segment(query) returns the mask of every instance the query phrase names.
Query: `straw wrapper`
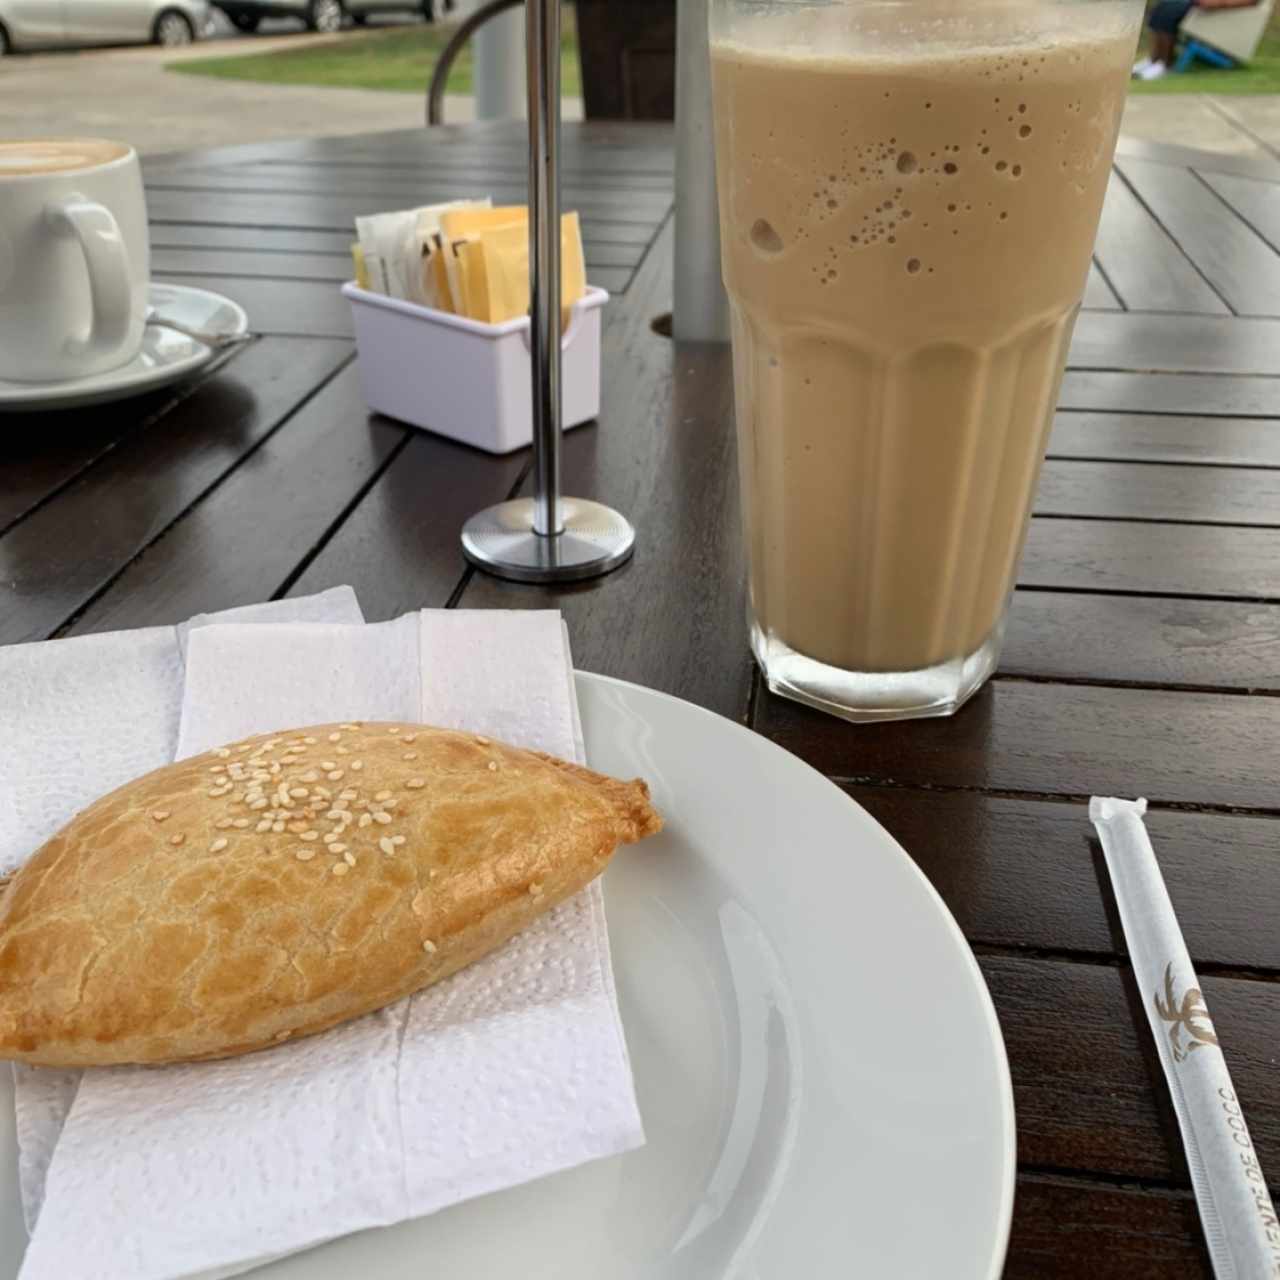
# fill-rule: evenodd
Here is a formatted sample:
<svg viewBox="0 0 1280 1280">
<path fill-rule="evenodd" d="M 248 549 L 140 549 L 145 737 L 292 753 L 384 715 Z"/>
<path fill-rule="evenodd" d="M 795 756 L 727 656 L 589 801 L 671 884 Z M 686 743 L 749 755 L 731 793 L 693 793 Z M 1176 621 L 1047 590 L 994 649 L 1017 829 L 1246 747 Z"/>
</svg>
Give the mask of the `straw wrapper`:
<svg viewBox="0 0 1280 1280">
<path fill-rule="evenodd" d="M 1095 797 L 1090 801 L 1090 816 L 1099 833 L 1139 989 L 1172 1096 L 1214 1272 L 1218 1280 L 1280 1279 L 1280 1227 L 1254 1147 L 1143 821 L 1147 802 Z"/>
</svg>

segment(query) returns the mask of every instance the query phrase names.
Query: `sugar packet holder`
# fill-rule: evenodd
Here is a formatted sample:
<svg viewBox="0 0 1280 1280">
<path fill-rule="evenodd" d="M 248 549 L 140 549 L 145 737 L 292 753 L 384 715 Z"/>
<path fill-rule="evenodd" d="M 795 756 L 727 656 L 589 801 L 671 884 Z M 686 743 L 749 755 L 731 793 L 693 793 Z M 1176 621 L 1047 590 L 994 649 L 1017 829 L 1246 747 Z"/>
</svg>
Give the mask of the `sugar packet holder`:
<svg viewBox="0 0 1280 1280">
<path fill-rule="evenodd" d="M 1143 821 L 1146 801 L 1096 797 L 1090 800 L 1090 818 L 1097 829 L 1109 871 L 1135 977 L 1165 1075 L 1180 1128 L 1210 1256 L 1217 1280 L 1256 1280 L 1280 1276 L 1280 1226 L 1237 1096 Z"/>
<path fill-rule="evenodd" d="M 499 455 L 530 445 L 532 438 L 530 322 L 527 316 L 497 324 L 488 324 L 362 289 L 352 281 L 341 287 L 352 308 L 362 385 L 368 409 Z M 573 307 L 562 340 L 563 425 L 567 429 L 594 419 L 599 414 L 602 310 L 609 296 L 605 290 L 591 286 Z"/>
</svg>

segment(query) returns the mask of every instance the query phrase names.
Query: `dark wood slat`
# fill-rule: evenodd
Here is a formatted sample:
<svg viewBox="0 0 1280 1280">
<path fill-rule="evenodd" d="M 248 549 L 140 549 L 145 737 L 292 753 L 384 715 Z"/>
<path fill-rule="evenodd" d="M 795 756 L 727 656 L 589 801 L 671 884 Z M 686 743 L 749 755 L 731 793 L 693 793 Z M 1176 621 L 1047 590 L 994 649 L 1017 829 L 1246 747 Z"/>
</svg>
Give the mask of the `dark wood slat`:
<svg viewBox="0 0 1280 1280">
<path fill-rule="evenodd" d="M 346 190 L 329 186 L 314 191 L 255 189 L 248 183 L 200 186 L 149 184 L 146 191 L 150 217 L 184 221 L 232 222 L 253 225 L 329 228 L 353 225 L 355 217 L 414 204 L 431 204 L 470 194 L 450 187 L 416 184 L 372 186 L 357 180 Z M 662 219 L 671 207 L 671 199 L 638 193 L 584 193 L 565 193 L 564 205 L 597 222 L 654 224 Z M 500 203 L 524 203 L 527 189 L 495 185 L 484 191 Z"/>
<path fill-rule="evenodd" d="M 1280 527 L 1280 472 L 1235 468 L 1050 459 L 1044 465 L 1035 504 L 1036 514 L 1227 523 Z"/>
<path fill-rule="evenodd" d="M 1280 183 L 1261 181 L 1218 173 L 1199 171 L 1201 178 L 1276 251 L 1280 253 Z"/>
<path fill-rule="evenodd" d="M 1143 795 L 1156 802 L 1280 809 L 1274 765 L 1280 754 L 1280 714 L 1272 698 L 1059 684 L 1000 679 L 986 686 L 963 710 L 952 718 L 857 727 L 765 693 L 758 699 L 754 727 L 828 775 L 854 781 L 892 781 L 903 784 L 1041 793 L 1048 795 Z"/>
<path fill-rule="evenodd" d="M 1086 309 L 1119 310 L 1123 309 L 1118 297 L 1107 282 L 1096 262 L 1090 264 L 1082 305 Z"/>
<path fill-rule="evenodd" d="M 528 450 L 497 458 L 431 434 L 415 431 L 410 441 L 293 586 L 288 594 L 303 595 L 346 583 L 355 589 L 367 620 L 385 620 L 422 607 L 443 607 L 464 577 L 465 565 L 458 539 L 463 522 L 477 511 L 509 497 L 528 464 Z"/>
<path fill-rule="evenodd" d="M 1280 376 L 1280 320 L 1181 315 L 1137 315 L 1129 313 L 1082 312 L 1078 319 L 1068 361 L 1071 368 L 1157 372 L 1264 375 Z"/>
<path fill-rule="evenodd" d="M 289 281 L 244 277 L 180 274 L 171 277 L 173 283 L 202 288 L 227 296 L 243 307 L 247 314 L 251 330 L 261 334 L 350 339 L 353 335 L 353 323 L 349 304 L 334 284 L 320 281 Z M 168 277 L 158 271 L 155 278 L 162 281 Z"/>
<path fill-rule="evenodd" d="M 177 623 L 197 612 L 223 609 L 272 598 L 407 437 L 408 429 L 366 412 L 357 366 L 349 364 L 205 498 L 192 507 L 172 530 L 130 564 L 109 589 L 85 611 L 71 631 L 76 634 L 128 626 Z"/>
<path fill-rule="evenodd" d="M 148 211 L 153 224 L 208 225 L 243 238 L 245 245 L 257 246 L 259 234 L 272 231 L 288 234 L 342 234 L 350 245 L 356 215 L 398 206 L 397 200 L 387 203 L 315 196 L 292 196 L 219 193 L 216 200 L 201 198 L 198 193 L 148 188 Z M 604 243 L 647 245 L 653 237 L 658 220 L 586 216 L 582 217 L 583 240 Z"/>
<path fill-rule="evenodd" d="M 1118 166 L 1141 200 L 1170 232 L 1180 247 L 1235 312 L 1245 315 L 1274 316 L 1280 313 L 1280 255 L 1251 228 L 1233 214 L 1215 194 L 1189 170 L 1125 159 Z"/>
<path fill-rule="evenodd" d="M 1013 1068 L 1020 1162 L 1030 1165 L 1070 1170 L 1104 1169 L 1112 1173 L 1165 1180 L 1189 1187 L 1184 1153 L 1171 1117 L 1166 1088 L 1142 1005 L 1153 993 L 1137 991 L 1130 970 L 1058 961 L 982 956 L 978 958 L 997 1009 Z M 1280 1158 L 1280 1111 L 1273 1083 L 1273 1046 L 1280 1035 L 1280 986 L 1272 982 L 1200 977 L 1262 1167 L 1274 1171 Z"/>
<path fill-rule="evenodd" d="M 731 414 L 729 354 L 726 347 L 671 343 L 651 333 L 647 318 L 670 307 L 670 225 L 636 280 L 624 319 L 608 328 L 603 356 L 606 379 L 599 430 L 571 434 L 564 447 L 564 491 L 605 500 L 633 520 L 638 531 L 635 559 L 604 579 L 560 590 L 520 587 L 476 574 L 462 596 L 462 607 L 561 608 L 570 627 L 576 664 L 691 698 L 723 714 L 741 719 L 746 710 L 751 670 L 744 642 L 742 568 Z"/>
<path fill-rule="evenodd" d="M 164 417 L 131 440 L 129 448 L 112 451 L 54 502 L 47 504 L 0 539 L 0 643 L 42 639 L 64 624 L 134 558 L 283 420 L 351 355 L 349 343 L 264 340 L 253 345 Z"/>
<path fill-rule="evenodd" d="M 1003 673 L 1038 677 L 1126 683 L 1162 684 L 1247 690 L 1280 690 L 1280 605 L 1154 597 L 1115 596 L 1021 590 L 1015 594 L 1000 668 Z"/>
<path fill-rule="evenodd" d="M 856 786 L 848 792 L 899 841 L 940 892 L 969 940 L 980 946 L 1096 953 L 1101 955 L 1128 954 L 1112 913 L 1109 883 L 1085 804 L 1000 798 L 972 792 L 947 793 L 906 788 Z M 1150 810 L 1147 823 L 1194 965 L 1280 971 L 1280 935 L 1272 926 L 1280 911 L 1280 823 L 1277 819 Z M 1130 1161 L 1124 1171 L 1167 1176 L 1167 1165 L 1134 1166 Z M 1047 1156 L 1024 1153 L 1024 1159 L 1047 1160 Z"/>
<path fill-rule="evenodd" d="M 259 277 L 290 280 L 313 280 L 340 283 L 352 278 L 353 267 L 350 253 L 332 254 L 310 253 L 305 254 L 264 251 L 243 252 L 234 250 L 166 249 L 153 247 L 151 254 L 152 272 L 158 275 L 185 275 Z"/>
<path fill-rule="evenodd" d="M 1059 409 L 1088 410 L 1092 409 L 1142 413 L 1197 414 L 1209 418 L 1220 416 L 1280 417 L 1280 379 L 1267 377 L 1114 372 L 1076 372 L 1068 370 L 1064 377 L 1059 402 Z"/>
<path fill-rule="evenodd" d="M 1164 229 L 1156 222 L 1119 177 L 1113 173 L 1107 192 L 1095 249 L 1096 256 L 1125 306 L 1139 310 L 1228 313 L 1228 308 L 1196 270 Z"/>
<path fill-rule="evenodd" d="M 1060 412 L 1055 419 L 1048 447 L 1049 458 L 1105 459 L 1119 461 L 1208 464 L 1241 467 L 1257 466 L 1280 467 L 1280 422 L 1224 418 L 1209 420 L 1194 417 L 1112 413 Z"/>
<path fill-rule="evenodd" d="M 1095 1280 L 1214 1280 L 1202 1240 L 1196 1205 L 1190 1193 L 1141 1190 L 1092 1184 L 1082 1180 L 1024 1175 L 1018 1179 L 1011 1240 L 1003 1280 L 1079 1280 L 1083 1272 Z"/>
<path fill-rule="evenodd" d="M 324 255 L 349 255 L 355 229 L 323 230 L 247 227 L 199 222 L 184 223 L 153 219 L 150 226 L 151 249 L 230 249 L 242 252 L 259 251 L 285 253 L 316 253 Z"/>
<path fill-rule="evenodd" d="M 1280 598 L 1280 533 L 1269 529 L 1130 523 L 1105 520 L 1032 520 L 1018 581 L 1023 586 L 1091 591 L 1114 591 L 1271 600 Z"/>
<path fill-rule="evenodd" d="M 148 428 L 227 363 L 224 357 L 180 385 L 96 408 L 91 414 L 81 409 L 5 415 L 0 440 L 0 533 L 136 431 Z"/>
</svg>

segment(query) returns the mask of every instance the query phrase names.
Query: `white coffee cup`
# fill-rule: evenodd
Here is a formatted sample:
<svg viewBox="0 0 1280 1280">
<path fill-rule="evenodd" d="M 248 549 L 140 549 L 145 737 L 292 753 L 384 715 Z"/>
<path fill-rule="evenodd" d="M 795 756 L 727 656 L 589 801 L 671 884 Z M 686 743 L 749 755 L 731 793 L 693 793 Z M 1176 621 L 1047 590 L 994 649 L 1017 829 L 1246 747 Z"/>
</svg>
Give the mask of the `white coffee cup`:
<svg viewBox="0 0 1280 1280">
<path fill-rule="evenodd" d="M 106 140 L 53 139 L 0 143 L 0 380 L 50 382 L 86 377 L 128 363 L 141 347 L 148 297 L 149 253 L 144 192 L 138 158 L 131 146 Z"/>
</svg>

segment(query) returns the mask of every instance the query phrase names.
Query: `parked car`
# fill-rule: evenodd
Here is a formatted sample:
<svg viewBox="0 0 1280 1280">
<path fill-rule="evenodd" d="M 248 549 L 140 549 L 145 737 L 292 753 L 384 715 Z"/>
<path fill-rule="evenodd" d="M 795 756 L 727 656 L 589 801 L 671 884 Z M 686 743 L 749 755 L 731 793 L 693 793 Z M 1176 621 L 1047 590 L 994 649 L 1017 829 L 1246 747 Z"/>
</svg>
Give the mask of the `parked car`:
<svg viewBox="0 0 1280 1280">
<path fill-rule="evenodd" d="M 396 12 L 422 15 L 427 22 L 434 21 L 438 11 L 452 10 L 454 0 L 214 0 L 215 4 L 241 32 L 254 32 L 264 17 L 293 17 L 302 20 L 311 31 L 336 32 L 342 27 L 345 17 L 349 15 L 356 24 L 362 25 L 370 14 Z"/>
<path fill-rule="evenodd" d="M 212 16 L 208 0 L 0 0 L 0 55 L 14 48 L 30 49 L 47 47 L 153 43 L 169 46 L 184 45 L 205 34 Z"/>
</svg>

